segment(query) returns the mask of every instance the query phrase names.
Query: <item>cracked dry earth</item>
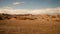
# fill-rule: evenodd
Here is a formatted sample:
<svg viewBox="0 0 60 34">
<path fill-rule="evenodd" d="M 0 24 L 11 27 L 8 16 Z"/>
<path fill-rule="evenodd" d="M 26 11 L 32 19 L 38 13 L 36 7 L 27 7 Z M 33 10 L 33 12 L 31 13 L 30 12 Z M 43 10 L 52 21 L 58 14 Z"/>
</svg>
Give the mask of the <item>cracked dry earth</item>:
<svg viewBox="0 0 60 34">
<path fill-rule="evenodd" d="M 49 21 L 43 20 L 44 21 L 40 20 L 1 20 L 0 23 L 0 34 L 60 34 L 60 22 L 53 21 Z"/>
</svg>

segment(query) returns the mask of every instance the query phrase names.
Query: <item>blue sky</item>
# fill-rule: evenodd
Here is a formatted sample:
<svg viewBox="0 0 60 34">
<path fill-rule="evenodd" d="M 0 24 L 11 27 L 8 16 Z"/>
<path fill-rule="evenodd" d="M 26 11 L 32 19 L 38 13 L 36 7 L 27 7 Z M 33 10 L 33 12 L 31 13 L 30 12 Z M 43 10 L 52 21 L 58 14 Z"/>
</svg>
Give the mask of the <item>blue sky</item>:
<svg viewBox="0 0 60 34">
<path fill-rule="evenodd" d="M 13 14 L 28 14 L 26 13 L 31 14 L 56 14 L 60 13 L 60 0 L 0 0 L 0 13 L 4 13 Z"/>
<path fill-rule="evenodd" d="M 11 7 L 17 9 L 32 9 L 45 8 L 51 8 L 60 7 L 60 0 L 0 0 L 0 8 L 9 7 Z"/>
</svg>

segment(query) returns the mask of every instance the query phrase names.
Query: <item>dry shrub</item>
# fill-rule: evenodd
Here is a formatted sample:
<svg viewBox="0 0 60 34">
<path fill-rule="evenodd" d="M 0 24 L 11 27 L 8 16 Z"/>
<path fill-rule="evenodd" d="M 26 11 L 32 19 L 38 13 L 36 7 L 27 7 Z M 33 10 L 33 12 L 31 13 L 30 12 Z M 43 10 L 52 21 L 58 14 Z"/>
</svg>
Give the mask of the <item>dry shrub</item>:
<svg viewBox="0 0 60 34">
<path fill-rule="evenodd" d="M 2 20 L 9 19 L 10 15 L 8 14 L 0 14 L 0 20 Z"/>
<path fill-rule="evenodd" d="M 19 16 L 15 18 L 18 20 L 26 20 L 28 18 L 24 17 L 21 17 Z"/>
<path fill-rule="evenodd" d="M 54 20 L 52 21 L 59 22 L 60 22 L 60 20 Z"/>
<path fill-rule="evenodd" d="M 0 16 L 0 20 L 3 20 L 2 16 L 1 18 Z"/>
<path fill-rule="evenodd" d="M 18 20 L 31 20 L 38 19 L 32 16 L 16 16 L 15 18 Z"/>
</svg>

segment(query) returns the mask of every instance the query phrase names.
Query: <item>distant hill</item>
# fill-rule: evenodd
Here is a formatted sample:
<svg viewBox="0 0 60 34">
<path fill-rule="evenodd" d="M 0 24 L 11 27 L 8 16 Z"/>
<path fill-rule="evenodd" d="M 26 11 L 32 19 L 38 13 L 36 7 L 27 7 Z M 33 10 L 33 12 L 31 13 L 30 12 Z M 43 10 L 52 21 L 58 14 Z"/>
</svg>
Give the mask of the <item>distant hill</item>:
<svg viewBox="0 0 60 34">
<path fill-rule="evenodd" d="M 34 18 L 30 16 L 34 16 L 31 14 L 24 14 L 14 15 L 6 14 L 2 13 L 1 15 L 0 13 L 0 20 L 5 20 L 13 18 L 21 20 L 30 19 L 32 19 L 33 21 Z"/>
<path fill-rule="evenodd" d="M 38 15 L 26 14 L 13 15 L 7 14 L 2 13 L 1 15 L 0 13 L 0 20 L 14 20 L 12 19 L 19 20 L 34 20 L 38 19 L 43 20 L 49 20 L 47 21 L 52 20 L 60 20 L 60 14 L 54 15 L 48 15 L 46 14 Z"/>
</svg>

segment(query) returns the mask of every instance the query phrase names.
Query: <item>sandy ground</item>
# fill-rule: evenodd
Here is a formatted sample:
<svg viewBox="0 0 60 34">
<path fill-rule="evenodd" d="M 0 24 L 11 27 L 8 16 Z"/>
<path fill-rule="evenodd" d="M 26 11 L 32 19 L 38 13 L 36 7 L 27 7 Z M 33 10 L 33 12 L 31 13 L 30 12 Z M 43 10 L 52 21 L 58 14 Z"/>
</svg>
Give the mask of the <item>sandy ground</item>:
<svg viewBox="0 0 60 34">
<path fill-rule="evenodd" d="M 1 20 L 0 23 L 0 34 L 60 34 L 60 22 L 52 21 L 48 21 L 42 20 L 44 21 L 38 20 Z"/>
</svg>

